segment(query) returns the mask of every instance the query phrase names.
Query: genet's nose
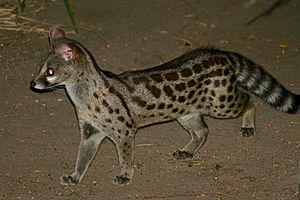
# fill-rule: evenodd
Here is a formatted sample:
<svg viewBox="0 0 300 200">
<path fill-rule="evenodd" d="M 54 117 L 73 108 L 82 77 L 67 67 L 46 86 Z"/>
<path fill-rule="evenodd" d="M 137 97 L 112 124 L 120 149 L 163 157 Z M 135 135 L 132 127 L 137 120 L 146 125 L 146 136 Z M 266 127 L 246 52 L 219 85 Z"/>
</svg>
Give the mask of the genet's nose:
<svg viewBox="0 0 300 200">
<path fill-rule="evenodd" d="M 33 79 L 30 83 L 30 87 L 33 88 L 36 86 L 36 83 Z"/>
</svg>

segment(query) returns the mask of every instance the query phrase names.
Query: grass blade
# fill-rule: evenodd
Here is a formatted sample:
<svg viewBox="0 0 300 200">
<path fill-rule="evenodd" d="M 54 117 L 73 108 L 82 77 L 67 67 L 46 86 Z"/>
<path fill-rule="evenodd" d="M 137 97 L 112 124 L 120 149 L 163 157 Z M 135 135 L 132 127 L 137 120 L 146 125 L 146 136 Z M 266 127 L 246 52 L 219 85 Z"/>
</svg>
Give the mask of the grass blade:
<svg viewBox="0 0 300 200">
<path fill-rule="evenodd" d="M 69 0 L 64 0 L 64 3 L 66 8 L 72 24 L 73 28 L 76 33 L 79 33 L 75 18 L 74 17 L 73 12 L 71 7 L 70 2 Z"/>
</svg>

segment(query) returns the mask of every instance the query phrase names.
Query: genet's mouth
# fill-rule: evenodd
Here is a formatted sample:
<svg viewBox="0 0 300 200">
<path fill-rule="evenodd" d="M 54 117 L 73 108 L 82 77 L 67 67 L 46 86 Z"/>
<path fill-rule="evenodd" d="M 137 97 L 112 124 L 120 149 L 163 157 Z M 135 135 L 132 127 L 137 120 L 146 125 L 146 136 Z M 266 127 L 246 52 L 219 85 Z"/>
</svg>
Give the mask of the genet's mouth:
<svg viewBox="0 0 300 200">
<path fill-rule="evenodd" d="M 40 84 L 33 80 L 30 83 L 30 87 L 28 88 L 34 92 L 42 93 L 47 92 L 54 91 L 56 89 L 63 88 L 65 87 L 57 84 L 55 84 L 47 85 L 47 86 L 43 84 Z"/>
</svg>

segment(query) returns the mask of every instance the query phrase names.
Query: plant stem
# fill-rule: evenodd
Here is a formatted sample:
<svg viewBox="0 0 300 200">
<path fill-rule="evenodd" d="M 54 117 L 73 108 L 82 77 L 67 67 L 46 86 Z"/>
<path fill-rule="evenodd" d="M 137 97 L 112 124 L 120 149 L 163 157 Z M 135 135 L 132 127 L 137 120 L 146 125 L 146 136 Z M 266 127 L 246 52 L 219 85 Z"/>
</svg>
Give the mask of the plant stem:
<svg viewBox="0 0 300 200">
<path fill-rule="evenodd" d="M 66 8 L 71 21 L 73 27 L 75 32 L 78 33 L 79 33 L 78 28 L 76 24 L 76 23 L 73 13 L 70 3 L 70 1 L 68 0 L 64 0 L 64 3 Z"/>
</svg>

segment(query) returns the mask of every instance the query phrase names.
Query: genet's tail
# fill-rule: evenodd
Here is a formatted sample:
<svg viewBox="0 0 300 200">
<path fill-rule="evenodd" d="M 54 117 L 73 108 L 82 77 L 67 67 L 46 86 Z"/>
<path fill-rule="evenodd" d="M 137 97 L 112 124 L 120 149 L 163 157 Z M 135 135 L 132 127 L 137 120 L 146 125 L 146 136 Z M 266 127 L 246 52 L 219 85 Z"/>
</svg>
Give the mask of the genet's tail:
<svg viewBox="0 0 300 200">
<path fill-rule="evenodd" d="M 236 77 L 237 85 L 246 91 L 255 95 L 275 108 L 283 112 L 290 113 L 295 113 L 299 110 L 300 104 L 300 95 L 297 95 L 289 91 L 284 87 L 274 78 L 260 66 L 247 59 L 243 57 L 238 59 L 240 64 L 237 68 L 236 73 Z"/>
</svg>

